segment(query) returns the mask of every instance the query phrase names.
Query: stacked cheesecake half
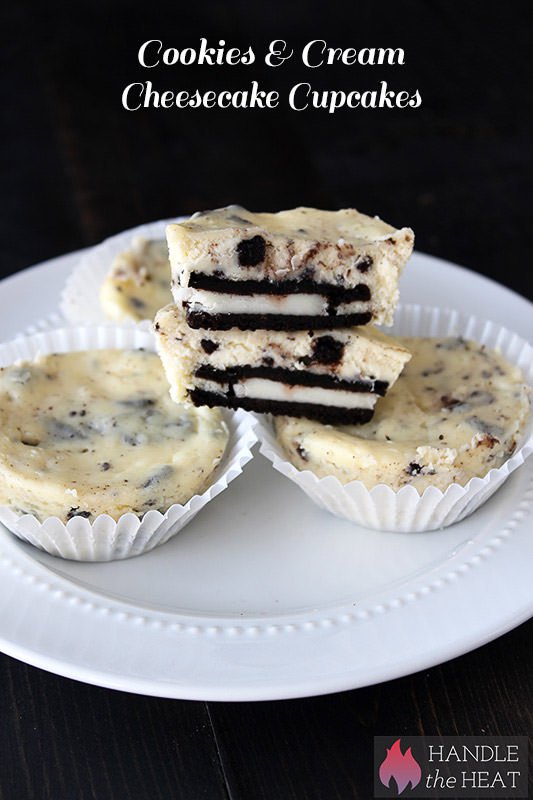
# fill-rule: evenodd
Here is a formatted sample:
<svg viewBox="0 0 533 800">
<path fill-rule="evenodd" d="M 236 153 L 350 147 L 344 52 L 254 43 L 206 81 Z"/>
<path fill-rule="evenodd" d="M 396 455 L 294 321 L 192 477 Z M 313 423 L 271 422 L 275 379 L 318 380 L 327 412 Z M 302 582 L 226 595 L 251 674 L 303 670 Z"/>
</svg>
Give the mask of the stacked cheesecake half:
<svg viewBox="0 0 533 800">
<path fill-rule="evenodd" d="M 410 228 L 395 229 L 377 218 L 369 217 L 352 209 L 324 211 L 303 207 L 276 213 L 252 213 L 236 205 L 195 215 L 186 222 L 168 225 L 167 236 L 172 275 L 172 292 L 175 304 L 162 308 L 154 318 L 158 349 L 176 401 L 211 406 L 221 406 L 314 419 L 327 424 L 349 424 L 365 422 L 371 419 L 375 404 L 399 376 L 411 354 L 373 326 L 391 324 L 398 297 L 398 278 L 413 249 L 414 235 Z"/>
</svg>

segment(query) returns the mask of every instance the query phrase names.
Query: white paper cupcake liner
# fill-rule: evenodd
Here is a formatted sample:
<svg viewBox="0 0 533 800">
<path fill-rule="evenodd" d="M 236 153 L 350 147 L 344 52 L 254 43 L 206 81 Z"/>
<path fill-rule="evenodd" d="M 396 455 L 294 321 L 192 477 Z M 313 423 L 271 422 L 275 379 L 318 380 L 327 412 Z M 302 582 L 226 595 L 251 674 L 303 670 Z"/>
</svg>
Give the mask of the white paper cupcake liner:
<svg viewBox="0 0 533 800">
<path fill-rule="evenodd" d="M 182 221 L 187 217 L 177 217 L 171 219 L 157 221 L 141 225 L 110 237 L 86 251 L 68 278 L 62 291 L 60 301 L 60 311 L 67 321 L 76 324 L 118 324 L 107 318 L 100 304 L 100 288 L 108 272 L 115 257 L 120 253 L 130 248 L 133 240 L 137 235 L 149 239 L 164 239 L 166 224 Z M 152 321 L 123 320 L 119 324 L 127 326 L 140 326 L 148 330 Z"/>
<path fill-rule="evenodd" d="M 132 513 L 126 513 L 116 521 L 107 514 L 101 514 L 93 522 L 81 517 L 75 517 L 65 523 L 56 517 L 49 517 L 42 523 L 31 514 L 19 515 L 6 506 L 0 506 L 0 522 L 20 538 L 55 556 L 82 561 L 108 561 L 132 557 L 148 551 L 166 542 L 175 535 L 211 500 L 224 490 L 242 471 L 246 463 L 253 457 L 251 449 L 257 440 L 253 419 L 245 411 L 226 412 L 224 416 L 229 430 L 229 439 L 225 453 L 213 476 L 211 485 L 200 495 L 195 495 L 184 505 L 174 504 L 163 514 L 156 510 L 150 510 L 141 518 Z M 155 351 L 154 334 L 141 328 L 116 325 L 66 327 L 43 331 L 24 337 L 19 337 L 0 346 L 0 366 L 7 366 L 19 360 L 30 360 L 41 354 L 111 348 L 144 348 Z"/>
<path fill-rule="evenodd" d="M 468 516 L 490 497 L 533 451 L 533 440 L 531 415 L 518 449 L 500 468 L 493 469 L 483 478 L 474 477 L 464 486 L 452 483 L 444 492 L 434 487 L 428 487 L 421 496 L 413 486 L 406 486 L 397 491 L 382 483 L 369 490 L 361 481 L 353 481 L 344 485 L 334 476 L 319 478 L 308 470 L 300 470 L 290 463 L 276 438 L 271 419 L 267 416 L 256 415 L 261 454 L 272 462 L 274 468 L 294 482 L 319 506 L 362 526 L 380 530 L 411 532 L 427 531 L 446 527 Z M 394 335 L 436 337 L 459 335 L 500 351 L 503 357 L 521 369 L 528 384 L 533 386 L 533 348 L 516 334 L 493 322 L 483 320 L 451 310 L 415 305 L 399 305 L 396 311 L 394 327 L 389 331 Z"/>
</svg>

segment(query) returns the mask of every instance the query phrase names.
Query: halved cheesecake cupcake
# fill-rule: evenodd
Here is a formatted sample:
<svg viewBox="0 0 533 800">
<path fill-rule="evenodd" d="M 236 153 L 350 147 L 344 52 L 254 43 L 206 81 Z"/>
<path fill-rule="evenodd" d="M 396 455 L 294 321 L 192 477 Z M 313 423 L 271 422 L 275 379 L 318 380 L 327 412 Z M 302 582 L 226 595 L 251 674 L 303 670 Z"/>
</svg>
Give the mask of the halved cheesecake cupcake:
<svg viewBox="0 0 533 800">
<path fill-rule="evenodd" d="M 303 416 L 331 424 L 361 423 L 371 419 L 375 404 L 395 382 L 410 357 L 408 350 L 380 332 L 369 328 L 342 328 L 330 330 L 279 331 L 203 330 L 192 329 L 188 326 L 186 311 L 180 306 L 169 305 L 158 312 L 155 319 L 156 344 L 170 384 L 173 399 L 177 402 L 189 402 L 197 406 L 219 406 L 294 416 Z"/>
<path fill-rule="evenodd" d="M 167 237 L 172 273 L 172 290 L 175 302 L 184 305 L 189 327 L 222 330 L 237 328 L 244 330 L 266 329 L 275 330 L 327 329 L 372 323 L 390 325 L 398 298 L 398 278 L 413 249 L 414 235 L 410 228 L 397 229 L 376 217 L 371 217 L 352 209 L 328 211 L 302 207 L 275 213 L 254 213 L 236 205 L 193 215 L 190 220 L 167 226 Z"/>
</svg>

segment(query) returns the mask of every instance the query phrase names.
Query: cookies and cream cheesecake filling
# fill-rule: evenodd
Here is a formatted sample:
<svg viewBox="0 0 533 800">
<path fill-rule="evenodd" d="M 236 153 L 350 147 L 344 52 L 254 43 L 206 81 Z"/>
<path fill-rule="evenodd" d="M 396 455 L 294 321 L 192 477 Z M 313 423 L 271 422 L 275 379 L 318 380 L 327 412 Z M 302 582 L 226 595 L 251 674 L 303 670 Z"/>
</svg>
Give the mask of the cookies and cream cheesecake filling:
<svg viewBox="0 0 533 800">
<path fill-rule="evenodd" d="M 49 516 L 59 516 L 64 522 L 76 515 L 92 519 L 104 512 L 116 519 L 128 510 L 140 516 L 152 508 L 163 512 L 174 503 L 183 503 L 206 488 L 227 444 L 228 432 L 219 411 L 176 404 L 170 399 L 164 371 L 157 354 L 142 350 L 122 350 L 110 349 L 48 355 L 0 369 L 0 503 L 19 513 L 31 513 L 41 520 Z"/>
<path fill-rule="evenodd" d="M 398 278 L 413 249 L 414 235 L 410 228 L 396 229 L 376 217 L 370 217 L 352 209 L 325 211 L 303 207 L 275 213 L 253 213 L 237 205 L 194 214 L 189 221 L 167 225 L 167 237 L 172 274 L 172 290 L 175 302 L 184 304 L 189 325 L 194 328 L 225 329 L 236 327 L 245 330 L 261 329 L 290 330 L 308 327 L 322 328 L 361 325 L 370 323 L 390 325 L 398 298 Z"/>
<path fill-rule="evenodd" d="M 133 240 L 130 248 L 116 256 L 100 289 L 100 302 L 106 316 L 115 321 L 153 319 L 156 311 L 173 300 L 170 289 L 170 267 L 166 240 L 148 240 L 138 235 Z"/>
<path fill-rule="evenodd" d="M 409 352 L 394 340 L 372 328 L 290 331 L 199 330 L 189 328 L 183 307 L 170 305 L 158 312 L 155 319 L 156 343 L 170 384 L 173 398 L 178 402 L 192 402 L 196 405 L 219 405 L 263 412 L 301 414 L 329 422 L 360 422 L 370 419 L 376 402 L 395 381 L 410 357 Z"/>
<path fill-rule="evenodd" d="M 314 421 L 283 417 L 275 419 L 277 436 L 288 457 L 297 468 L 310 470 L 320 477 L 335 475 L 343 484 L 358 479 L 369 488 L 378 484 L 385 484 L 396 490 L 410 483 L 421 492 L 428 486 L 435 486 L 444 491 L 450 483 L 466 484 L 473 476 L 483 477 L 490 469 L 500 467 L 514 452 L 526 426 L 530 412 L 529 389 L 520 370 L 506 361 L 500 354 L 461 337 L 440 339 L 408 337 L 398 337 L 397 342 L 412 352 L 412 358 L 395 384 L 378 405 L 371 421 L 358 427 L 321 425 Z"/>
</svg>

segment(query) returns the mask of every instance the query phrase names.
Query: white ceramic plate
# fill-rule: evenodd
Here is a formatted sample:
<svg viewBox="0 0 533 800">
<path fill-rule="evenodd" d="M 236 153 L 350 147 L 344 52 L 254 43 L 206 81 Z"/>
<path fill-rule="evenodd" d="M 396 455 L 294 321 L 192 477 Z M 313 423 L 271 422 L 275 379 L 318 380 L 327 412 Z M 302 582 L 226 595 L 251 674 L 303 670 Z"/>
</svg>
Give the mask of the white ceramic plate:
<svg viewBox="0 0 533 800">
<path fill-rule="evenodd" d="M 320 510 L 258 454 L 235 484 L 209 504 L 173 541 L 139 558 L 104 564 L 81 564 L 52 558 L 0 530 L 0 647 L 4 652 L 39 667 L 86 682 L 129 691 L 176 698 L 228 700 L 280 699 L 344 690 L 399 677 L 455 657 L 497 637 L 531 616 L 533 609 L 531 566 L 533 559 L 533 459 L 529 459 L 482 508 L 466 520 L 443 531 L 418 534 L 381 533 L 362 529 Z M 402 281 L 402 301 L 452 307 L 494 320 L 529 338 L 532 308 L 527 301 L 495 283 L 459 267 L 422 254 L 414 254 Z M 81 254 L 70 254 L 17 274 L 0 284 L 0 338 L 5 339 L 57 310 L 60 292 Z"/>
</svg>

